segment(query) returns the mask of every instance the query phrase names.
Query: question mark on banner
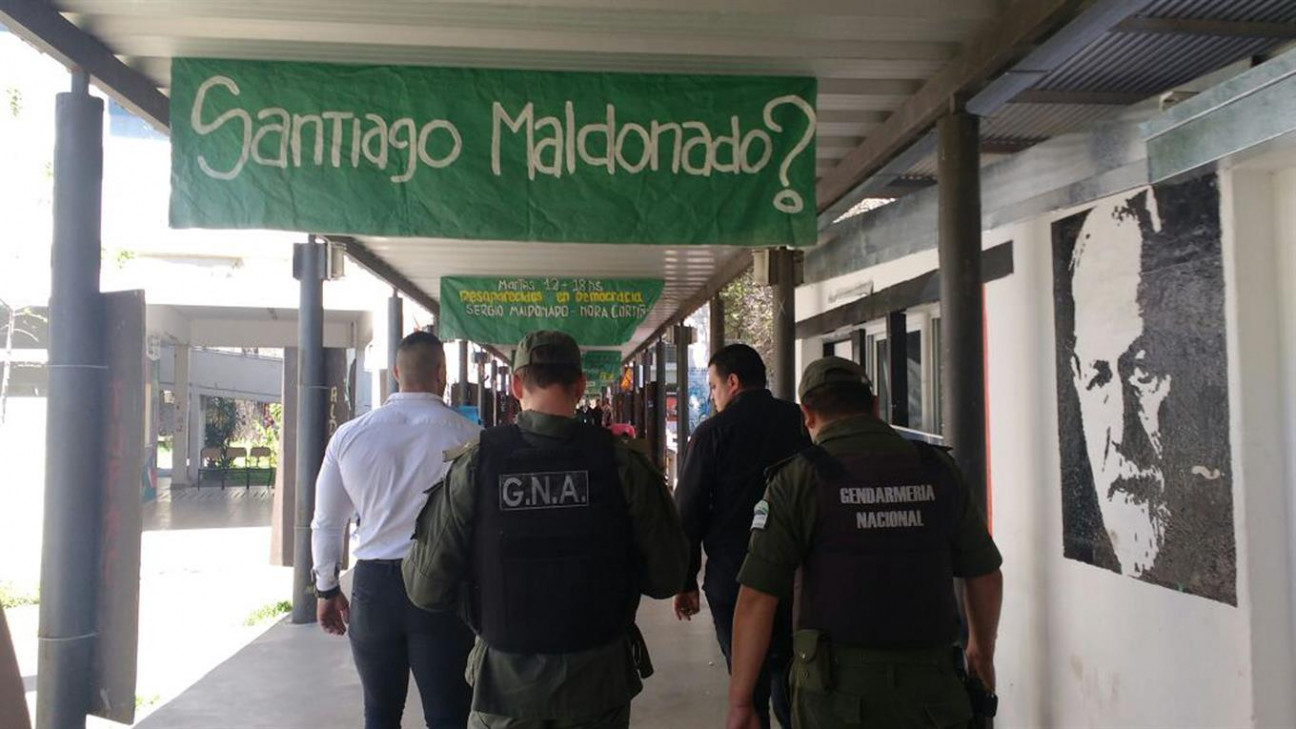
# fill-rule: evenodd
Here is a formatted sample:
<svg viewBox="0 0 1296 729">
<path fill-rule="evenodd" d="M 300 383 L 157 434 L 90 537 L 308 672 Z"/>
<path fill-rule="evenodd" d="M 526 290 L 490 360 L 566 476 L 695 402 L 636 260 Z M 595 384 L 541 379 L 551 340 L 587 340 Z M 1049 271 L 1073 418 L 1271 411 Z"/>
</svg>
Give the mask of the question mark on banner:
<svg viewBox="0 0 1296 729">
<path fill-rule="evenodd" d="M 810 143 L 814 138 L 816 127 L 816 114 L 814 108 L 801 97 L 794 95 L 787 95 L 772 99 L 764 106 L 764 121 L 766 126 L 776 133 L 783 131 L 783 127 L 774 120 L 772 114 L 773 109 L 783 104 L 791 104 L 798 107 L 806 116 L 808 121 L 807 127 L 800 140 L 784 158 L 779 167 L 779 179 L 784 189 L 775 195 L 773 204 L 779 211 L 790 214 L 800 212 L 805 205 L 800 193 L 792 189 L 788 175 L 788 169 L 796 158 Z"/>
</svg>

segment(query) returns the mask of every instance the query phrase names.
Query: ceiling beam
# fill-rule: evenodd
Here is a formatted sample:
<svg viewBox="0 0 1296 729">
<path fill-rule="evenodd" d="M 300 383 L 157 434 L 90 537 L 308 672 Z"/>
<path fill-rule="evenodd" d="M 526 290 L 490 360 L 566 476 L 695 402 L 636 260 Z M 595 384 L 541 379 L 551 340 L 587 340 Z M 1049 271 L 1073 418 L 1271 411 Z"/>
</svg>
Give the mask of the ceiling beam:
<svg viewBox="0 0 1296 729">
<path fill-rule="evenodd" d="M 26 41 L 70 68 L 83 70 L 93 78 L 96 85 L 122 106 L 163 133 L 169 133 L 169 101 L 149 78 L 126 65 L 98 39 L 84 32 L 63 17 L 51 2 L 44 0 L 0 0 L 0 22 Z"/>
<path fill-rule="evenodd" d="M 1070 19 L 1086 5 L 1082 0 L 1021 0 L 1012 4 L 951 62 L 930 80 L 831 172 L 823 177 L 816 186 L 818 210 L 822 211 L 830 207 L 902 151 L 951 108 L 953 100 L 982 83 L 1024 55 L 1036 43 Z"/>
<path fill-rule="evenodd" d="M 300 18 L 289 19 L 196 17 L 164 18 L 149 16 L 86 16 L 85 21 L 91 33 L 107 38 L 136 39 L 148 38 L 189 41 L 312 43 L 348 46 L 403 47 L 427 49 L 510 49 L 514 51 L 547 52 L 612 53 L 630 55 L 674 55 L 700 57 L 871 59 L 891 61 L 947 61 L 958 47 L 949 43 L 881 41 L 864 43 L 844 40 L 791 39 L 773 43 L 770 37 L 740 38 L 686 34 L 664 35 L 641 32 L 589 32 L 536 28 L 499 28 L 435 25 L 402 25 L 377 22 L 349 22 Z"/>
<path fill-rule="evenodd" d="M 321 236 L 330 242 L 341 246 L 348 257 L 377 277 L 395 288 L 439 318 L 440 314 L 439 303 L 428 293 L 389 263 L 353 237 L 345 236 Z"/>
<path fill-rule="evenodd" d="M 1288 39 L 1296 39 L 1296 23 L 1241 22 L 1216 20 L 1134 17 L 1121 22 L 1115 27 L 1116 31 L 1131 33 L 1185 35 L 1197 35 L 1229 37 Z"/>
<path fill-rule="evenodd" d="M 1042 104 L 1065 105 L 1110 106 L 1129 106 L 1140 102 L 1148 98 L 1147 94 L 1136 92 L 1052 90 L 1044 89 L 1029 89 L 1020 93 L 1008 103 L 1013 104 Z"/>
<path fill-rule="evenodd" d="M 981 140 L 980 149 L 981 154 L 1015 154 L 1037 145 L 1046 140 L 1042 138 L 991 138 Z"/>
<path fill-rule="evenodd" d="M 629 362 L 653 345 L 658 339 L 662 338 L 671 327 L 681 322 L 716 295 L 732 281 L 743 274 L 752 264 L 751 251 L 743 250 L 735 255 L 712 275 L 698 292 L 681 303 L 675 312 L 631 352 L 623 358 L 623 362 Z"/>
</svg>

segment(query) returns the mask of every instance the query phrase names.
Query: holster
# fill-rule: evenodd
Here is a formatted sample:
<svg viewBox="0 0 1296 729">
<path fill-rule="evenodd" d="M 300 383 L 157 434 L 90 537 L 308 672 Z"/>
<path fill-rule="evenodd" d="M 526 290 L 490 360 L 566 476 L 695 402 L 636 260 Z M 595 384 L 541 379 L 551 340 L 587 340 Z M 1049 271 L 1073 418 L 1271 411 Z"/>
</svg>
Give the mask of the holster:
<svg viewBox="0 0 1296 729">
<path fill-rule="evenodd" d="M 653 675 L 654 669 L 645 639 L 637 626 L 632 623 L 628 637 L 632 658 L 641 679 L 646 679 Z"/>
<path fill-rule="evenodd" d="M 815 692 L 822 693 L 830 692 L 835 687 L 835 681 L 832 648 L 829 637 L 825 632 L 814 629 L 801 629 L 794 632 L 792 644 L 793 656 L 791 671 L 793 685 Z"/>
</svg>

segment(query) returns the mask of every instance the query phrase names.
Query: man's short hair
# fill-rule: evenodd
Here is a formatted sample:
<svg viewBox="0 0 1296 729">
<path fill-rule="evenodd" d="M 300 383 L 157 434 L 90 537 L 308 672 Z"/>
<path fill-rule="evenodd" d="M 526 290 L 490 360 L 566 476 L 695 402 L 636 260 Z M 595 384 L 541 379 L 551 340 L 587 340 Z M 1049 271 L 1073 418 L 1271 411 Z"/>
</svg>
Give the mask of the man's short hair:
<svg viewBox="0 0 1296 729">
<path fill-rule="evenodd" d="M 834 382 L 816 387 L 802 396 L 801 403 L 806 409 L 821 417 L 828 419 L 871 413 L 875 402 L 875 397 L 869 386 L 862 382 Z"/>
<path fill-rule="evenodd" d="M 442 341 L 434 334 L 424 331 L 416 331 L 404 337 L 397 348 L 397 361 L 401 371 L 401 378 L 409 385 L 417 385 L 423 387 L 431 387 L 444 361 L 444 350 Z"/>
<path fill-rule="evenodd" d="M 526 366 L 516 370 L 515 376 L 519 378 L 527 390 L 544 389 L 557 385 L 569 389 L 577 385 L 583 372 L 580 367 L 564 364 L 535 364 Z"/>
<path fill-rule="evenodd" d="M 767 373 L 765 365 L 760 356 L 753 348 L 745 344 L 737 343 L 725 346 L 713 355 L 708 362 L 708 367 L 714 367 L 721 378 L 726 378 L 731 374 L 736 376 L 742 389 L 767 387 Z"/>
</svg>

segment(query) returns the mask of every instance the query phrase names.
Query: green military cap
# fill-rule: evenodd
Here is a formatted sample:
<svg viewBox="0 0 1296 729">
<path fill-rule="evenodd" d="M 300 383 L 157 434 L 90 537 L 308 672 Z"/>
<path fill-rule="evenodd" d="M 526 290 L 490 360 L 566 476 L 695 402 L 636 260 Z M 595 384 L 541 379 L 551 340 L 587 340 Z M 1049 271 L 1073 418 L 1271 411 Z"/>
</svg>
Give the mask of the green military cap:
<svg viewBox="0 0 1296 729">
<path fill-rule="evenodd" d="M 551 330 L 543 330 L 528 333 L 518 345 L 513 358 L 513 369 L 516 371 L 533 364 L 544 364 L 582 366 L 581 352 L 574 338 L 564 332 Z"/>
<path fill-rule="evenodd" d="M 871 390 L 872 384 L 862 366 L 845 358 L 831 356 L 819 359 L 808 365 L 804 370 L 798 390 L 798 395 L 801 400 L 811 391 L 821 386 L 834 383 L 850 383 L 863 384 Z"/>
</svg>

